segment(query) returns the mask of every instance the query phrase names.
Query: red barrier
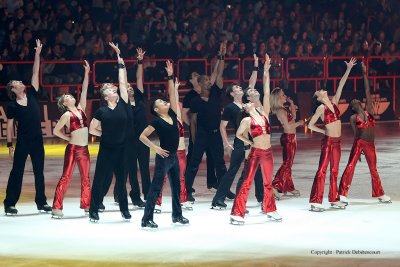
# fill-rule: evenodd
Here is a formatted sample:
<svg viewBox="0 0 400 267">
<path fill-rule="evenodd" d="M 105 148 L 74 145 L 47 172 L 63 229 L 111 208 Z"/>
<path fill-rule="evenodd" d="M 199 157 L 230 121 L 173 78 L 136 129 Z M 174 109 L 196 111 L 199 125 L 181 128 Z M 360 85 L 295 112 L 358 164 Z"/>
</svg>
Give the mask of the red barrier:
<svg viewBox="0 0 400 267">
<path fill-rule="evenodd" d="M 5 72 L 7 67 L 12 67 L 15 65 L 30 65 L 30 70 L 32 70 L 33 64 L 35 62 L 31 61 L 0 61 L 0 65 L 2 65 L 2 72 Z M 10 74 L 12 75 L 9 80 L 13 79 L 16 80 L 21 80 L 23 74 L 16 71 L 13 75 L 13 73 Z M 1 88 L 5 88 L 8 82 L 7 80 L 4 84 L 0 84 L 0 90 Z M 29 83 L 25 84 L 27 87 L 31 87 L 30 86 L 31 75 L 29 78 Z"/>
</svg>

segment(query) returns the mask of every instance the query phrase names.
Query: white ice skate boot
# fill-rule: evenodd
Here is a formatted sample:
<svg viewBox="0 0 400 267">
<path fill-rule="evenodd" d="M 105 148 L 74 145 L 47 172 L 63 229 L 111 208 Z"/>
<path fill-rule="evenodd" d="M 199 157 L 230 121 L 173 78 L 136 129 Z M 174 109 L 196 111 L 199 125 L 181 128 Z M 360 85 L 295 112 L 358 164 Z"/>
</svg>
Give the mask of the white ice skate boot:
<svg viewBox="0 0 400 267">
<path fill-rule="evenodd" d="M 337 202 L 331 202 L 331 206 L 332 208 L 341 209 L 345 209 L 346 205 L 346 204 L 340 201 L 335 201 Z"/>
<path fill-rule="evenodd" d="M 346 206 L 347 206 L 349 202 L 346 196 L 339 195 L 341 196 L 339 196 L 340 198 L 340 202 L 344 203 Z"/>
<path fill-rule="evenodd" d="M 278 222 L 282 221 L 282 216 L 276 211 L 272 211 L 274 212 L 270 212 L 266 213 L 266 214 L 268 218 L 273 220 L 276 221 L 280 221 Z"/>
<path fill-rule="evenodd" d="M 61 219 L 64 215 L 61 209 L 52 209 L 52 218 L 59 219 Z"/>
<path fill-rule="evenodd" d="M 193 210 L 193 206 L 192 203 L 191 203 L 188 201 L 181 203 L 182 208 L 183 208 L 187 210 Z"/>
<path fill-rule="evenodd" d="M 244 218 L 243 218 L 240 216 L 231 215 L 230 218 L 230 223 L 234 225 L 244 225 L 245 221 Z"/>
<path fill-rule="evenodd" d="M 321 205 L 323 204 L 317 203 L 309 203 L 311 204 L 310 211 L 317 212 L 321 212 L 325 211 L 325 208 Z"/>
<path fill-rule="evenodd" d="M 386 204 L 391 203 L 392 203 L 391 198 L 388 196 L 384 194 L 385 195 L 383 195 L 379 197 L 378 196 L 378 200 L 382 203 L 388 203 Z"/>
<path fill-rule="evenodd" d="M 161 205 L 155 205 L 154 213 L 161 213 L 162 209 Z"/>
</svg>

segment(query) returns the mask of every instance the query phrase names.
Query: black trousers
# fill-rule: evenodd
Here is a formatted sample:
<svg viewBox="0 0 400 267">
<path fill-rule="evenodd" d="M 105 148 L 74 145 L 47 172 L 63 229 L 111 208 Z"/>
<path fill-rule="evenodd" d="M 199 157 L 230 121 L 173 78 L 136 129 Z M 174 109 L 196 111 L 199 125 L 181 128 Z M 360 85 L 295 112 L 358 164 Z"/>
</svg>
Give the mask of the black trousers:
<svg viewBox="0 0 400 267">
<path fill-rule="evenodd" d="M 121 211 L 125 211 L 128 210 L 128 206 L 126 186 L 126 168 L 125 170 L 127 148 L 126 144 L 117 146 L 104 144 L 100 143 L 94 177 L 92 186 L 90 210 L 97 212 L 99 204 L 103 202 L 104 197 L 107 192 L 114 173 L 116 178 L 116 192 L 119 198 L 119 206 Z"/>
<path fill-rule="evenodd" d="M 219 184 L 218 189 L 213 199 L 213 201 L 224 201 L 227 193 L 228 193 L 231 187 L 235 177 L 245 157 L 244 143 L 240 140 L 236 138 L 234 140 L 234 146 L 233 144 L 234 149 L 231 154 L 230 161 L 230 165 L 227 172 L 225 174 L 221 179 Z"/>
<path fill-rule="evenodd" d="M 126 170 L 131 188 L 129 195 L 132 201 L 136 201 L 140 199 L 141 194 L 137 172 L 138 170 L 137 163 L 139 163 L 140 172 L 142 181 L 142 191 L 146 200 L 150 185 L 150 178 L 149 165 L 150 149 L 145 145 L 138 139 L 131 138 L 133 139 L 128 140 L 126 147 L 127 148 L 126 155 L 125 172 Z M 112 178 L 108 180 L 108 183 L 105 187 L 105 191 L 104 195 L 106 195 L 112 182 Z M 114 195 L 116 199 L 119 199 L 116 188 L 114 185 Z"/>
<path fill-rule="evenodd" d="M 168 175 L 168 177 L 171 189 L 172 201 L 172 217 L 175 218 L 182 216 L 182 211 L 180 203 L 180 175 L 179 162 L 176 153 L 171 153 L 167 158 L 163 158 L 157 154 L 155 158 L 155 166 L 153 179 L 150 188 L 147 198 L 146 204 L 143 217 L 143 220 L 153 220 L 154 210 L 156 202 L 162 190 L 165 175 Z"/>
<path fill-rule="evenodd" d="M 197 129 L 195 144 L 193 146 L 193 151 L 188 165 L 186 169 L 185 176 L 186 188 L 189 195 L 191 194 L 191 189 L 194 183 L 194 179 L 198 171 L 204 152 L 209 148 L 216 170 L 217 180 L 221 180 L 221 179 L 227 171 L 225 166 L 224 157 L 224 152 L 222 138 L 219 130 L 211 131 L 207 131 L 201 128 Z"/>
<path fill-rule="evenodd" d="M 14 155 L 13 166 L 9 176 L 4 203 L 5 208 L 16 205 L 20 197 L 22 186 L 23 176 L 27 157 L 30 156 L 32 163 L 35 181 L 35 203 L 39 206 L 46 204 L 45 187 L 43 169 L 44 171 L 44 158 L 45 156 L 43 144 L 43 139 L 41 136 L 33 140 L 27 141 L 17 139 Z"/>
<path fill-rule="evenodd" d="M 214 163 L 210 150 L 211 149 L 206 149 L 206 156 L 207 176 L 207 188 L 217 187 L 219 183 L 217 179 Z M 189 134 L 189 141 L 187 158 L 187 162 L 189 163 L 193 150 L 193 143 L 192 136 L 193 135 Z M 190 134 L 190 129 L 189 132 Z"/>
<path fill-rule="evenodd" d="M 258 202 L 262 202 L 263 200 L 264 193 L 263 180 L 261 169 L 259 166 L 255 175 L 254 182 L 255 180 L 255 196 Z M 247 166 L 247 161 L 245 158 L 244 162 L 244 166 L 240 177 L 238 180 L 237 186 L 236 189 L 236 193 L 237 195 L 243 182 Z"/>
</svg>

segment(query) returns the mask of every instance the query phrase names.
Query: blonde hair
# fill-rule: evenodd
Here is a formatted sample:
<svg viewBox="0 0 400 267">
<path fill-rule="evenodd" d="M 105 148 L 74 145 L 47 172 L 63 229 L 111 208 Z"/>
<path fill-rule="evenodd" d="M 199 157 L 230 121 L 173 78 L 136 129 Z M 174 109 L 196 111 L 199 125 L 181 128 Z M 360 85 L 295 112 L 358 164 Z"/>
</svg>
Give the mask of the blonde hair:
<svg viewBox="0 0 400 267">
<path fill-rule="evenodd" d="M 276 87 L 278 88 L 273 89 L 270 95 L 270 105 L 271 111 L 272 113 L 276 113 L 281 107 L 282 109 L 282 105 L 279 104 L 279 93 L 284 90 L 280 89 L 282 88 Z"/>
<path fill-rule="evenodd" d="M 66 112 L 67 110 L 68 112 L 68 109 L 64 104 L 65 97 L 68 95 L 71 95 L 69 94 L 63 94 L 63 96 L 62 94 L 58 100 L 57 105 L 57 106 L 59 110 L 62 114 Z"/>
<path fill-rule="evenodd" d="M 115 88 L 117 87 L 111 83 L 104 83 L 100 88 L 100 92 L 103 97 L 104 97 L 104 91 L 108 89 Z"/>
</svg>

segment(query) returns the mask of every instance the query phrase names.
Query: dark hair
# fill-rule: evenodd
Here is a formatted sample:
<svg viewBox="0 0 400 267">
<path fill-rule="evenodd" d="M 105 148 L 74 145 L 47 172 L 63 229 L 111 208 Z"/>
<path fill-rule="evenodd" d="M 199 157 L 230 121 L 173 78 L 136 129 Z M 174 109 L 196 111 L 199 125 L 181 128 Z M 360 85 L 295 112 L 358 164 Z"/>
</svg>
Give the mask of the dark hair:
<svg viewBox="0 0 400 267">
<path fill-rule="evenodd" d="M 13 86 L 14 87 L 12 83 L 14 82 L 14 80 L 10 80 L 6 87 L 7 89 L 7 94 L 11 101 L 12 100 L 16 99 L 16 95 L 13 91 L 12 93 Z"/>
<path fill-rule="evenodd" d="M 226 94 L 230 99 L 234 99 L 233 98 L 231 94 L 233 91 L 234 86 L 240 86 L 240 84 L 238 83 L 233 83 L 227 87 L 226 90 Z"/>
<path fill-rule="evenodd" d="M 150 113 L 156 117 L 157 117 L 159 116 L 157 112 L 154 110 L 156 107 L 156 101 L 159 99 L 157 99 L 153 101 L 150 106 Z"/>
</svg>

